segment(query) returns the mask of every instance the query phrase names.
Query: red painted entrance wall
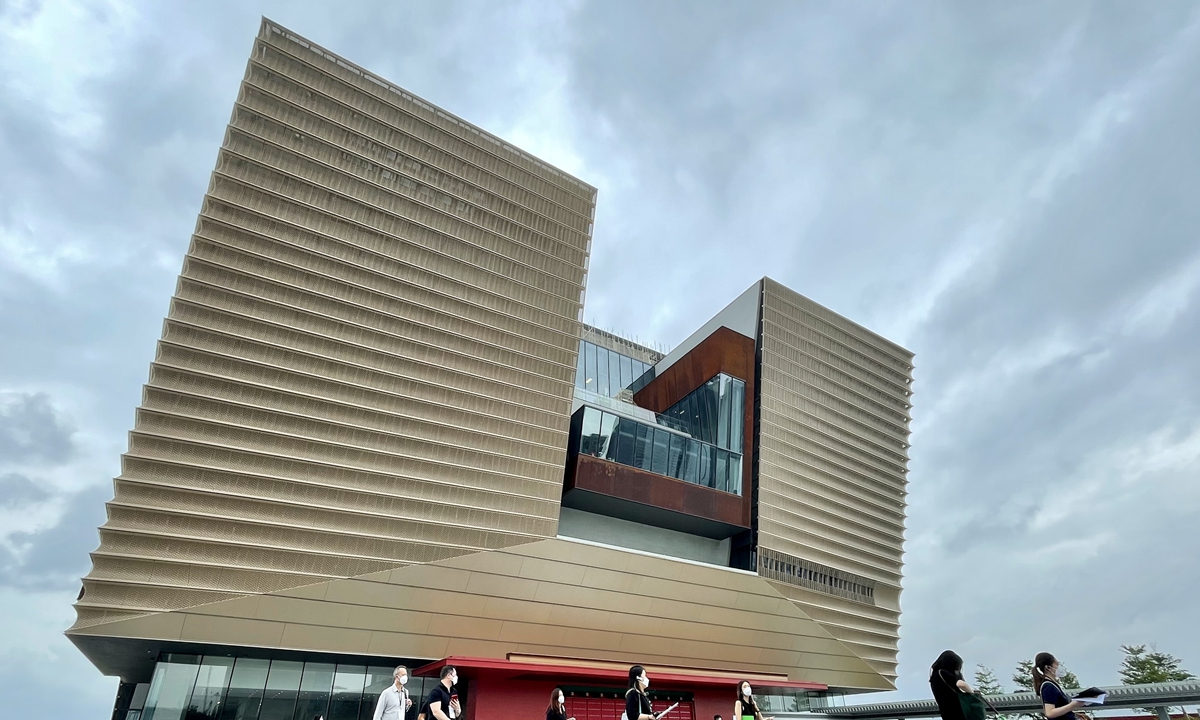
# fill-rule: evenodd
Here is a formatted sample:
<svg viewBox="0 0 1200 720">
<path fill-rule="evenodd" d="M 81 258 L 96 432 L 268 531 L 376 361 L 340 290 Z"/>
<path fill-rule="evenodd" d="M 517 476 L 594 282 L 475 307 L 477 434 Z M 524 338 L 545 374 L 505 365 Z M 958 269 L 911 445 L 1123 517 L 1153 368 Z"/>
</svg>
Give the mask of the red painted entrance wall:
<svg viewBox="0 0 1200 720">
<path fill-rule="evenodd" d="M 524 679 L 501 679 L 484 672 L 472 677 L 464 720 L 544 720 L 551 692 L 559 684 L 550 680 Z M 724 720 L 731 720 L 735 686 L 730 682 L 727 686 L 718 686 L 711 689 L 691 687 L 679 689 L 694 693 L 693 703 L 683 702 L 663 720 L 711 720 L 715 714 L 720 714 Z M 620 720 L 624 702 L 613 698 L 587 698 L 567 697 L 568 715 L 580 720 Z M 660 712 L 672 703 L 655 701 L 653 707 Z M 670 687 L 655 687 L 662 690 L 674 690 Z M 622 688 L 613 688 L 622 693 Z"/>
</svg>

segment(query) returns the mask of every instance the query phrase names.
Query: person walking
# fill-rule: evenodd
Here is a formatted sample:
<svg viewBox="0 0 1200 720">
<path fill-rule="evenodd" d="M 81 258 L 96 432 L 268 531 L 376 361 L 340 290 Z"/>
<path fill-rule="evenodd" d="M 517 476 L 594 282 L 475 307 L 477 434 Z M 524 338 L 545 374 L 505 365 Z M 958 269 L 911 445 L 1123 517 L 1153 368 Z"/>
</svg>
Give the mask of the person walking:
<svg viewBox="0 0 1200 720">
<path fill-rule="evenodd" d="M 737 696 L 735 700 L 733 720 L 774 720 L 773 716 L 764 717 L 757 707 L 757 705 L 752 693 L 752 689 L 749 682 L 744 680 L 738 686 Z"/>
<path fill-rule="evenodd" d="M 625 710 L 623 720 L 658 720 L 658 716 L 654 714 L 651 702 L 646 693 L 650 680 L 644 668 L 638 664 L 629 668 L 628 687 L 625 697 Z"/>
<path fill-rule="evenodd" d="M 1036 654 L 1032 675 L 1034 689 L 1043 702 L 1043 712 L 1046 720 L 1077 720 L 1075 710 L 1082 708 L 1086 704 L 1070 698 L 1058 683 L 1059 662 L 1052 653 L 1043 652 Z"/>
<path fill-rule="evenodd" d="M 452 666 L 446 665 L 441 670 L 438 683 L 430 692 L 427 700 L 429 720 L 453 720 L 461 715 L 461 709 L 456 688 L 458 678 L 456 669 Z"/>
<path fill-rule="evenodd" d="M 565 710 L 565 694 L 562 689 L 556 687 L 552 692 L 549 706 L 546 712 L 546 720 L 575 720 L 575 717 L 568 717 Z"/>
<path fill-rule="evenodd" d="M 403 720 L 412 704 L 405 686 L 408 681 L 407 668 L 402 665 L 395 668 L 393 675 L 394 682 L 382 691 L 378 699 L 372 720 Z"/>
</svg>

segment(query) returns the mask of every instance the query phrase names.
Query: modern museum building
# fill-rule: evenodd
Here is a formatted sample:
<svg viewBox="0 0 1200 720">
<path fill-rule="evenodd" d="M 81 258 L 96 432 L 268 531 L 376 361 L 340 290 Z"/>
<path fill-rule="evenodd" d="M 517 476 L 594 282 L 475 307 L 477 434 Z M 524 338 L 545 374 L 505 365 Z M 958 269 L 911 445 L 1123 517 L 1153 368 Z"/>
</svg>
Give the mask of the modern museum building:
<svg viewBox="0 0 1200 720">
<path fill-rule="evenodd" d="M 617 720 L 630 665 L 646 666 L 656 710 L 680 703 L 666 720 L 730 717 L 737 682 L 749 679 L 764 710 L 808 710 L 852 692 L 892 689 L 896 671 L 913 354 L 767 277 L 756 282 L 667 354 L 582 323 L 597 190 L 266 19 L 262 21 L 167 316 L 68 637 L 102 673 L 120 678 L 113 720 L 369 720 L 397 664 L 410 668 L 412 694 L 429 690 L 446 664 L 456 667 L 466 720 L 542 717 L 552 688 L 563 687 L 568 714 L 582 720 Z"/>
</svg>

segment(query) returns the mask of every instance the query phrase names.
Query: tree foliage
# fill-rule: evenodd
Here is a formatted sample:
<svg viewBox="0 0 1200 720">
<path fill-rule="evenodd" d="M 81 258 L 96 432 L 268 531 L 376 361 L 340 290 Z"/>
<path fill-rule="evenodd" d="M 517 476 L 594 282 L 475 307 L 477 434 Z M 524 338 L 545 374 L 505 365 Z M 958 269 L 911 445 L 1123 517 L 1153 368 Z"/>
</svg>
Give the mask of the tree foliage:
<svg viewBox="0 0 1200 720">
<path fill-rule="evenodd" d="M 1195 676 L 1183 669 L 1181 660 L 1166 653 L 1158 652 L 1154 646 L 1138 645 L 1122 645 L 1121 649 L 1125 655 L 1119 673 L 1122 683 L 1127 685 L 1183 681 L 1196 678 Z"/>
<path fill-rule="evenodd" d="M 984 695 L 997 695 L 1004 694 L 1004 690 L 994 672 L 988 667 L 978 663 L 974 675 L 974 688 L 980 693 Z"/>
</svg>

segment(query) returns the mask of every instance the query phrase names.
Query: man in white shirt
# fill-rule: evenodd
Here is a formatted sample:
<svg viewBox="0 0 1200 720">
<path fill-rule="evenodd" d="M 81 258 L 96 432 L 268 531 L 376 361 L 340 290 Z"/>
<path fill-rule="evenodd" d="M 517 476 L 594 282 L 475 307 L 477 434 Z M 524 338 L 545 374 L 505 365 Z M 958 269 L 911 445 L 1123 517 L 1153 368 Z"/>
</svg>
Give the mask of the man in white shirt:
<svg viewBox="0 0 1200 720">
<path fill-rule="evenodd" d="M 373 720 L 403 720 L 412 703 L 404 686 L 408 680 L 407 667 L 398 665 L 393 672 L 394 683 L 383 690 L 380 695 L 373 716 Z"/>
</svg>

